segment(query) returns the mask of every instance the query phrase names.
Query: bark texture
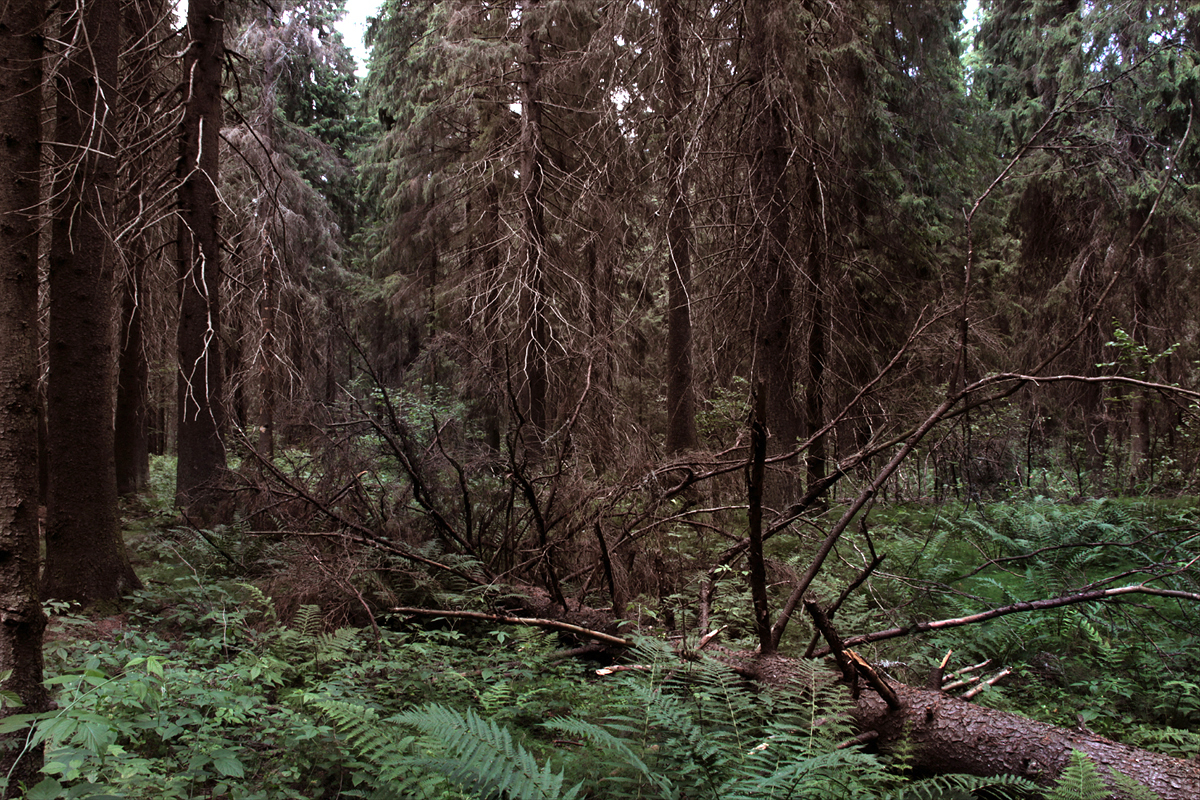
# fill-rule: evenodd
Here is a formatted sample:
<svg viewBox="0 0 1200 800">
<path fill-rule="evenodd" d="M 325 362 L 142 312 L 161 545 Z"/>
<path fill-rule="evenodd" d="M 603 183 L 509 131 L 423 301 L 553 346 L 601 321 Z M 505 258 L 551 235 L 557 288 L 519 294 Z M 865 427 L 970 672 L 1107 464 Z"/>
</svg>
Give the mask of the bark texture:
<svg viewBox="0 0 1200 800">
<path fill-rule="evenodd" d="M 988 777 L 1014 775 L 1045 785 L 1053 784 L 1070 761 L 1073 749 L 1090 757 L 1104 776 L 1114 769 L 1156 791 L 1163 800 L 1194 800 L 1200 796 L 1200 763 L 1156 753 L 1106 739 L 1087 731 L 1062 728 L 968 702 L 940 691 L 889 684 L 899 702 L 894 710 L 867 684 L 861 683 L 852 713 L 860 731 L 878 733 L 873 745 L 885 750 L 905 741 L 912 751 L 910 763 L 915 770 L 938 774 L 964 773 Z M 757 659 L 750 669 L 764 682 L 784 687 L 796 673 L 796 659 L 777 656 Z"/>
<path fill-rule="evenodd" d="M 136 226 L 124 248 L 125 272 L 121 281 L 122 290 L 115 426 L 115 451 L 118 494 L 126 496 L 144 491 L 149 481 L 150 426 L 149 415 L 149 368 L 144 330 L 146 326 L 148 286 L 146 278 L 154 247 L 151 242 L 152 224 L 143 216 L 146 197 L 152 192 L 153 176 L 158 166 L 153 109 L 157 50 L 144 44 L 151 39 L 151 30 L 163 13 L 160 0 L 138 0 L 124 3 L 123 17 L 126 43 L 131 43 L 124 58 L 123 72 L 125 131 L 125 152 L 134 154 L 136 158 L 127 158 L 120 173 L 118 190 L 121 195 L 122 225 Z"/>
<path fill-rule="evenodd" d="M 690 300 L 692 227 L 687 164 L 684 107 L 688 92 L 682 53 L 680 0 L 663 0 L 660 11 L 660 46 L 663 65 L 663 114 L 667 137 L 664 155 L 667 172 L 665 203 L 667 210 L 666 234 L 668 255 L 666 270 L 668 297 L 667 369 L 666 384 L 667 414 L 667 451 L 674 454 L 693 448 L 698 444 L 694 417 L 691 308 Z"/>
<path fill-rule="evenodd" d="M 795 394 L 795 343 L 792 325 L 794 278 L 787 250 L 792 223 L 789 199 L 787 121 L 783 100 L 778 94 L 782 65 L 786 63 L 781 38 L 788 25 L 781 0 L 755 0 L 746 5 L 746 42 L 750 58 L 745 80 L 750 94 L 750 119 L 747 139 L 749 168 L 749 202 L 753 215 L 750 236 L 749 268 L 751 274 L 754 369 L 766 385 L 767 416 L 771 421 L 775 452 L 793 449 L 800 431 L 800 415 Z"/>
<path fill-rule="evenodd" d="M 520 278 L 521 312 L 525 326 L 520 357 L 523 379 L 520 397 L 521 410 L 532 427 L 528 442 L 538 450 L 548 422 L 548 330 L 545 306 L 545 265 L 546 227 L 543 194 L 544 179 L 541 84 L 542 48 L 538 27 L 540 20 L 538 0 L 531 0 L 524 9 L 520 85 L 521 113 L 521 184 L 524 263 Z"/>
<path fill-rule="evenodd" d="M 879 732 L 879 745 L 885 748 L 906 739 L 914 749 L 914 768 L 939 773 L 959 772 L 985 776 L 1016 775 L 1044 785 L 1053 782 L 1068 764 L 1073 750 L 1078 750 L 1090 757 L 1103 772 L 1116 770 L 1156 791 L 1163 800 L 1194 800 L 1200 796 L 1200 763 L 1159 754 L 1111 741 L 1085 731 L 1060 728 L 1009 713 L 974 705 L 939 692 L 892 684 L 900 700 L 900 708 L 891 712 L 877 694 L 865 688 L 860 694 L 854 714 L 860 728 Z"/>
<path fill-rule="evenodd" d="M 879 734 L 872 740 L 883 750 L 905 741 L 912 747 L 911 764 L 916 770 L 939 774 L 962 773 L 989 777 L 1014 774 L 1042 785 L 1052 785 L 1069 762 L 1073 749 L 1090 756 L 1103 775 L 1113 769 L 1157 792 L 1163 800 L 1194 800 L 1200 796 L 1200 761 L 1180 759 L 1112 741 L 1086 731 L 1061 728 L 1010 713 L 977 705 L 942 692 L 889 683 L 897 701 L 894 710 L 866 683 L 861 683 L 852 713 L 860 730 Z M 543 590 L 525 587 L 522 601 L 509 600 L 523 614 L 543 620 L 505 620 L 565 629 L 559 622 L 571 625 L 602 649 L 618 656 L 629 643 L 621 638 L 611 612 L 569 604 L 567 612 Z M 777 655 L 726 652 L 721 658 L 742 674 L 773 686 L 786 686 L 797 674 L 798 659 Z M 545 618 L 556 621 L 551 625 L 542 625 Z"/>
<path fill-rule="evenodd" d="M 149 478 L 149 428 L 147 416 L 149 404 L 149 370 L 145 350 L 144 324 L 145 310 L 142 304 L 144 298 L 146 255 L 139 242 L 131 246 L 133 261 L 130 272 L 122 283 L 121 331 L 119 347 L 115 426 L 115 458 L 117 489 L 121 496 L 133 495 L 146 489 Z"/>
<path fill-rule="evenodd" d="M 109 237 L 116 173 L 114 119 L 120 20 L 118 0 L 89 0 L 64 6 L 61 39 L 70 47 L 56 85 L 55 180 L 49 260 L 49 371 L 47 399 L 49 478 L 43 596 L 84 603 L 115 599 L 141 584 L 132 568 L 119 528 L 114 447 L 115 343 L 113 296 L 115 251 Z"/>
<path fill-rule="evenodd" d="M 13 671 L 2 687 L 19 695 L 24 706 L 0 710 L 0 715 L 46 711 L 49 701 L 43 684 L 42 636 L 46 621 L 38 599 L 39 542 L 38 537 L 38 439 L 36 334 L 38 234 L 35 216 L 39 198 L 41 123 L 40 111 L 43 44 L 41 28 L 45 12 L 45 0 L 15 0 L 4 5 L 0 21 L 0 106 L 7 110 L 0 125 L 6 145 L 0 164 L 0 427 L 0 669 Z M 35 780 L 43 762 L 40 749 L 22 753 L 26 731 L 18 731 L 0 740 L 0 775 L 12 775 L 12 787 Z M 19 788 L 0 792 L 0 797 L 22 797 Z"/>
<path fill-rule="evenodd" d="M 181 132 L 179 168 L 180 177 L 179 280 L 180 310 L 177 343 L 179 363 L 178 390 L 178 453 L 176 502 L 201 512 L 213 502 L 211 491 L 225 467 L 225 453 L 221 437 L 223 382 L 220 341 L 220 286 L 219 195 L 219 133 L 222 122 L 221 99 L 223 44 L 224 0 L 193 0 L 188 4 L 187 31 L 189 42 L 185 56 L 186 100 Z"/>
</svg>

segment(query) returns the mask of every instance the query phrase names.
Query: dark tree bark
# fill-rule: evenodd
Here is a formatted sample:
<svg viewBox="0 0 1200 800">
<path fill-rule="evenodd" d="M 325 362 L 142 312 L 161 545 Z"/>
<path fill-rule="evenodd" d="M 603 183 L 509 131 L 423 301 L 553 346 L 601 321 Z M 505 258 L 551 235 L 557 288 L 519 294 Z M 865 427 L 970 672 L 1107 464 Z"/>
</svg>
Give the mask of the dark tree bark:
<svg viewBox="0 0 1200 800">
<path fill-rule="evenodd" d="M 138 241 L 131 245 L 133 262 L 122 284 L 121 333 L 119 347 L 115 426 L 115 466 L 118 493 L 123 496 L 134 495 L 146 488 L 149 477 L 149 429 L 147 416 L 149 403 L 149 369 L 145 352 L 144 321 L 145 274 L 147 255 Z"/>
<path fill-rule="evenodd" d="M 586 413 L 591 425 L 592 433 L 590 449 L 596 464 L 602 468 L 611 462 L 614 450 L 613 431 L 617 428 L 614 407 L 614 368 L 613 359 L 614 325 L 614 263 L 620 250 L 620 234 L 613 222 L 616 213 L 610 198 L 606 195 L 598 204 L 597 219 L 599 223 L 596 237 L 585 246 L 583 262 L 587 297 L 590 346 L 587 355 L 588 366 L 583 369 L 591 376 L 591 396 Z"/>
<path fill-rule="evenodd" d="M 491 183 L 485 191 L 485 205 L 482 216 L 485 241 L 483 248 L 482 264 L 485 274 L 498 275 L 500 271 L 501 259 L 500 247 L 503 240 L 500 206 L 500 192 L 495 183 Z M 504 354 L 500 343 L 500 322 L 498 290 L 493 285 L 485 299 L 482 325 L 487 348 L 487 358 L 491 373 L 498 381 L 504 373 Z M 485 393 L 481 405 L 481 412 L 484 418 L 484 440 L 493 452 L 499 452 L 502 444 L 502 407 L 495 396 Z"/>
<path fill-rule="evenodd" d="M 147 271 L 151 257 L 151 221 L 145 218 L 147 194 L 151 192 L 153 181 L 151 171 L 157 163 L 154 142 L 155 122 L 151 108 L 155 92 L 157 49 L 151 46 L 153 28 L 163 16 L 160 0 L 132 0 L 124 3 L 123 15 L 125 39 L 128 45 L 123 77 L 127 137 L 123 150 L 131 156 L 121 170 L 118 190 L 121 195 L 122 224 L 135 228 L 122 248 L 126 254 L 125 272 L 122 281 L 115 426 L 115 455 L 118 494 L 125 496 L 136 494 L 146 488 L 149 478 L 149 368 L 144 331 L 146 322 L 148 294 Z"/>
<path fill-rule="evenodd" d="M 44 596 L 87 603 L 115 599 L 141 584 L 131 566 L 119 528 L 114 447 L 115 345 L 113 295 L 115 254 L 109 233 L 116 169 L 113 137 L 120 17 L 118 0 L 92 0 L 64 6 L 61 38 L 68 48 L 56 88 L 56 173 L 49 259 L 49 372 L 47 398 L 49 476 L 45 567 L 42 586 Z"/>
<path fill-rule="evenodd" d="M 44 0 L 16 0 L 5 4 L 0 15 L 0 107 L 6 109 L 0 129 L 6 144 L 0 167 L 0 311 L 0 666 L 12 673 L 1 687 L 19 696 L 22 706 L 0 710 L 0 715 L 47 711 L 50 701 L 43 685 L 42 637 L 46 622 L 38 597 L 39 544 L 38 535 L 37 286 L 38 241 L 36 215 L 39 197 Z M 43 761 L 40 748 L 21 754 L 28 731 L 17 731 L 0 739 L 0 775 L 11 775 L 11 789 L 0 792 L 2 798 L 23 796 L 19 784 L 35 782 Z"/>
<path fill-rule="evenodd" d="M 751 455 L 746 467 L 746 479 L 748 494 L 748 568 L 756 632 L 761 653 L 767 656 L 776 650 L 772 636 L 762 532 L 763 500 L 767 443 L 767 431 L 765 415 L 766 403 L 760 386 L 754 393 L 750 422 L 751 442 Z"/>
<path fill-rule="evenodd" d="M 823 217 L 824 199 L 815 164 L 809 176 L 809 237 L 807 282 L 811 300 L 811 316 L 807 352 L 808 373 L 805 388 L 805 424 L 809 437 L 825 425 L 824 389 L 827 349 L 828 312 L 825 302 L 826 266 L 828 251 Z M 806 486 L 811 487 L 822 484 L 827 474 L 827 450 L 825 436 L 815 438 L 806 455 Z"/>
<path fill-rule="evenodd" d="M 177 341 L 179 365 L 178 388 L 178 453 L 176 503 L 206 511 L 214 501 L 213 489 L 225 466 L 225 452 L 221 436 L 223 383 L 220 338 L 220 288 L 219 195 L 219 132 L 222 124 L 221 91 L 222 87 L 224 0 L 192 0 L 188 5 L 187 27 L 188 47 L 184 58 L 185 110 L 182 124 L 178 168 L 180 181 L 178 255 L 179 321 Z"/>
<path fill-rule="evenodd" d="M 258 453 L 265 458 L 274 458 L 276 389 L 274 364 L 277 347 L 275 334 L 277 294 L 274 259 L 268 256 L 263 258 L 261 277 L 262 282 L 260 304 L 261 343 L 259 357 L 260 404 L 258 419 Z"/>
<path fill-rule="evenodd" d="M 914 769 L 939 773 L 966 773 L 984 776 L 1017 775 L 1044 785 L 1053 783 L 1069 763 L 1073 749 L 1088 755 L 1104 774 L 1108 770 L 1115 770 L 1153 789 L 1164 800 L 1192 800 L 1200 796 L 1200 762 L 1176 758 L 1111 741 L 1085 731 L 1060 728 L 1009 713 L 975 705 L 939 692 L 893 684 L 901 705 L 892 712 L 874 691 L 863 688 L 853 713 L 860 729 L 878 732 L 878 745 L 885 748 L 902 743 L 913 749 L 911 765 Z"/>
<path fill-rule="evenodd" d="M 786 117 L 782 98 L 778 94 L 777 72 L 786 61 L 779 38 L 788 27 L 782 0 L 749 0 L 745 9 L 746 42 L 750 56 L 746 79 L 750 100 L 748 141 L 750 206 L 753 217 L 748 258 L 751 277 L 754 369 L 766 384 L 767 416 L 771 420 L 775 451 L 792 449 L 798 437 L 800 416 L 795 396 L 795 362 L 792 324 L 793 308 L 793 276 L 786 249 L 790 235 L 791 214 L 787 176 L 789 153 L 786 138 Z"/>
<path fill-rule="evenodd" d="M 542 194 L 544 182 L 541 82 L 542 54 L 538 26 L 538 0 L 531 0 L 524 9 L 520 85 L 521 113 L 521 189 L 524 259 L 520 275 L 521 311 L 525 328 L 520 359 L 523 381 L 521 393 L 521 410 L 532 427 L 531 435 L 540 440 L 547 426 L 548 378 L 547 374 L 548 334 L 545 306 L 545 253 L 546 235 L 545 212 Z"/>
<path fill-rule="evenodd" d="M 660 44 L 663 67 L 663 117 L 668 130 L 664 156 L 667 173 L 665 193 L 667 216 L 666 232 L 668 256 L 666 267 L 668 296 L 667 371 L 666 382 L 667 414 L 667 451 L 677 453 L 696 447 L 697 441 L 694 413 L 690 287 L 691 281 L 691 217 L 683 110 L 687 94 L 687 85 L 682 56 L 680 0 L 663 0 L 660 11 Z"/>
</svg>

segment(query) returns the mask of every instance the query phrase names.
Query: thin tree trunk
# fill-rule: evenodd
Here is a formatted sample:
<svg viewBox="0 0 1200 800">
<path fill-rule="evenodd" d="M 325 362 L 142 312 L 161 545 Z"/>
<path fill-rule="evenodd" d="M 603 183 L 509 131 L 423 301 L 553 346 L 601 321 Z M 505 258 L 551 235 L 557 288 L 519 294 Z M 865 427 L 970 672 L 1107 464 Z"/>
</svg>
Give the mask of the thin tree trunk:
<svg viewBox="0 0 1200 800">
<path fill-rule="evenodd" d="M 589 415 L 594 431 L 590 448 L 594 462 L 603 470 L 613 456 L 615 419 L 613 401 L 613 251 L 620 248 L 612 243 L 620 236 L 612 229 L 613 211 L 607 196 L 600 201 L 598 242 L 594 238 L 585 246 L 584 257 L 588 310 L 589 337 L 592 344 L 588 350 L 588 366 L 584 371 L 591 370 L 591 398 L 588 403 Z"/>
<path fill-rule="evenodd" d="M 1080 390 L 1082 395 L 1080 405 L 1084 435 L 1084 451 L 1086 466 L 1090 474 L 1088 487 L 1081 480 L 1077 491 L 1084 496 L 1091 491 L 1098 491 L 1103 484 L 1102 474 L 1105 468 L 1109 424 L 1104 402 L 1105 386 L 1098 384 L 1083 384 Z M 1103 260 L 1099 256 L 1083 262 L 1080 276 L 1078 294 L 1081 319 L 1093 308 L 1102 286 L 1098 276 Z M 1100 374 L 1099 364 L 1104 360 L 1104 346 L 1105 336 L 1100 323 L 1093 321 L 1087 328 L 1081 340 L 1083 356 L 1084 375 L 1095 376 Z"/>
<path fill-rule="evenodd" d="M 275 380 L 276 338 L 275 334 L 277 293 L 275 282 L 275 263 L 272 255 L 264 254 L 262 265 L 262 281 L 260 306 L 261 341 L 259 357 L 259 377 L 261 398 L 258 419 L 258 453 L 266 459 L 274 458 L 276 389 Z"/>
<path fill-rule="evenodd" d="M 0 127 L 7 145 L 0 163 L 0 290 L 0 432 L 0 551 L 8 556 L 0 560 L 0 593 L 3 597 L 4 619 L 0 627 L 0 664 L 12 672 L 0 687 L 19 696 L 21 705 L 0 709 L 0 716 L 46 711 L 50 702 L 43 684 L 42 640 L 46 619 L 38 599 L 39 546 L 38 533 L 38 456 L 37 347 L 38 241 L 36 213 L 39 201 L 44 0 L 12 0 L 0 11 L 0 106 L 6 110 Z M 24 796 L 19 785 L 35 783 L 43 761 L 40 747 L 22 752 L 29 730 L 19 730 L 0 738 L 0 775 L 10 775 L 11 789 L 0 793 L 0 798 Z"/>
<path fill-rule="evenodd" d="M 1129 466 L 1126 489 L 1131 493 L 1137 494 L 1150 476 L 1149 452 L 1150 446 L 1150 398 L 1148 390 L 1134 389 L 1129 402 Z M 1135 343 L 1146 347 L 1149 333 L 1145 317 L 1149 313 L 1148 292 L 1140 263 L 1135 269 L 1135 276 L 1133 281 L 1134 305 L 1129 333 Z M 1148 379 L 1148 363 L 1139 353 L 1132 365 L 1138 377 Z"/>
<path fill-rule="evenodd" d="M 547 427 L 548 379 L 547 375 L 548 333 L 545 306 L 545 244 L 546 236 L 545 213 L 542 194 L 544 182 L 542 116 L 540 85 L 542 60 L 541 44 L 538 32 L 539 0 L 530 0 L 523 12 L 523 48 L 520 83 L 521 115 L 521 187 L 523 226 L 524 261 L 520 279 L 522 323 L 525 327 L 520 357 L 523 376 L 521 410 L 532 427 L 528 441 L 540 440 Z"/>
<path fill-rule="evenodd" d="M 221 437 L 223 381 L 220 342 L 220 274 L 218 174 L 219 134 L 222 121 L 221 100 L 225 0 L 191 0 L 188 5 L 187 26 L 188 46 L 183 64 L 187 83 L 178 168 L 180 181 L 180 219 L 178 243 L 180 308 L 177 342 L 179 365 L 178 388 L 178 453 L 176 503 L 206 510 L 214 504 L 214 486 L 225 466 L 225 452 Z"/>
<path fill-rule="evenodd" d="M 747 80 L 751 101 L 751 115 L 749 136 L 750 202 L 753 215 L 750 260 L 752 298 L 754 368 L 766 384 L 767 415 L 771 420 L 775 452 L 792 449 L 799 434 L 799 412 L 795 396 L 794 340 L 791 322 L 793 313 L 793 277 L 786 251 L 791 225 L 787 175 L 789 153 L 785 137 L 785 113 L 773 73 L 787 60 L 780 51 L 779 35 L 787 28 L 781 0 L 753 0 L 746 5 L 747 44 L 751 55 Z"/>
<path fill-rule="evenodd" d="M 746 479 L 748 498 L 748 577 L 751 591 L 756 633 L 762 655 L 770 655 L 776 649 L 772 635 L 763 544 L 762 523 L 766 452 L 767 448 L 766 405 L 761 385 L 754 393 L 750 424 L 751 439 L 750 458 L 746 467 Z"/>
<path fill-rule="evenodd" d="M 49 371 L 47 400 L 49 479 L 43 596 L 89 603 L 114 599 L 141 585 L 129 561 L 118 523 L 114 436 L 115 358 L 113 249 L 105 216 L 112 208 L 116 170 L 114 124 L 120 13 L 118 0 L 91 0 L 64 6 L 61 38 L 69 48 L 58 84 L 55 133 L 57 162 L 49 260 Z"/>
<path fill-rule="evenodd" d="M 663 0 L 660 12 L 660 41 L 664 78 L 663 117 L 668 130 L 665 157 L 667 176 L 665 194 L 667 213 L 666 233 L 668 256 L 666 267 L 668 295 L 667 372 L 666 381 L 667 411 L 667 451 L 677 453 L 696 447 L 697 437 L 694 417 L 691 308 L 689 292 L 691 281 L 691 213 L 688 195 L 689 186 L 685 147 L 685 118 L 682 113 L 687 94 L 686 80 L 682 57 L 680 0 Z"/>
<path fill-rule="evenodd" d="M 149 372 L 143 331 L 146 263 L 147 255 L 141 241 L 131 243 L 133 262 L 122 286 L 121 332 L 118 366 L 115 425 L 115 466 L 118 493 L 123 496 L 134 495 L 146 488 L 149 478 L 149 429 L 147 415 L 149 400 Z"/>
<path fill-rule="evenodd" d="M 123 95 L 129 99 L 123 108 L 129 140 L 124 143 L 125 160 L 118 179 L 118 191 L 121 196 L 122 225 L 137 225 L 122 250 L 126 253 L 121 302 L 115 426 L 115 455 L 118 493 L 124 496 L 136 494 L 146 488 L 149 478 L 149 367 L 144 333 L 149 290 L 147 272 L 152 247 L 150 237 L 154 229 L 151 220 L 138 218 L 146 213 L 146 198 L 153 182 L 152 171 L 158 164 L 159 148 L 154 144 L 155 124 L 152 112 L 158 54 L 151 31 L 162 16 L 161 0 L 124 0 L 123 15 L 125 40 L 130 46 L 122 74 Z"/>
<path fill-rule="evenodd" d="M 828 246 L 825 224 L 823 191 L 814 166 L 809 178 L 810 240 L 808 258 L 808 286 L 811 293 L 811 317 L 807 351 L 808 377 L 805 388 L 806 429 L 810 436 L 825 425 L 824 394 L 824 376 L 827 359 L 827 339 L 828 313 L 825 303 L 826 264 L 828 257 Z M 814 440 L 806 455 L 807 487 L 819 485 L 825 478 L 827 471 L 827 452 L 826 437 L 822 436 Z"/>
</svg>

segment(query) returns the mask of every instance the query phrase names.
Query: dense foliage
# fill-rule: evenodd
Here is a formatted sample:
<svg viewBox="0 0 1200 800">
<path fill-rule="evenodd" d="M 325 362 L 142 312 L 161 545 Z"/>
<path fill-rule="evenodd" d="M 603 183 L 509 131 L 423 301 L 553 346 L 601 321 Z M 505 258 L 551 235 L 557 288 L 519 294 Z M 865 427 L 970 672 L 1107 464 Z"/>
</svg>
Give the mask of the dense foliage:
<svg viewBox="0 0 1200 800">
<path fill-rule="evenodd" d="M 39 712 L 37 646 L 8 680 L 0 729 L 29 764 L 47 748 L 38 797 L 1021 797 L 1102 797 L 1104 775 L 1080 756 L 1040 791 L 1016 777 L 912 776 L 913 753 L 850 742 L 849 700 L 819 658 L 842 647 L 815 622 L 825 612 L 847 645 L 897 679 L 920 685 L 942 663 L 978 702 L 1185 757 L 1200 755 L 1197 474 L 1200 332 L 1195 324 L 1200 152 L 1195 124 L 1200 14 L 1192 5 L 985 0 L 970 21 L 961 2 L 758 0 L 582 3 L 578 0 L 385 0 L 372 22 L 363 80 L 337 28 L 343 2 L 193 0 L 180 30 L 162 0 L 78 3 L 42 17 L 25 93 L 53 104 L 45 153 L 40 197 L 13 210 L 49 231 L 22 239 L 44 259 L 45 330 L 27 290 L 17 326 L 37 333 L 46 401 L 44 607 L 55 616 L 44 653 L 58 708 Z M 19 404 L 22 488 L 0 487 L 14 515 L 0 535 L 33 551 L 36 414 L 28 391 Z M 748 685 L 728 662 L 752 651 L 801 657 L 794 683 L 782 690 Z M 6 578 L 28 645 L 40 632 L 34 558 Z M 598 657 L 562 628 L 624 650 L 606 674 L 579 657 Z M 5 287 L 35 283 L 34 254 L 3 274 Z M 116 532 L 119 492 L 141 583 Z M 0 378 L 33 386 L 32 342 L 21 376 Z"/>
<path fill-rule="evenodd" d="M 846 689 L 814 663 L 783 690 L 754 690 L 727 667 L 698 654 L 680 661 L 680 647 L 644 639 L 628 657 L 629 669 L 602 668 L 563 652 L 565 643 L 542 631 L 447 620 L 426 624 L 398 616 L 381 618 L 379 629 L 330 626 L 317 607 L 262 593 L 252 576 L 275 570 L 295 545 L 280 540 L 253 551 L 232 551 L 237 532 L 165 529 L 166 515 L 143 512 L 130 536 L 151 588 L 138 593 L 118 616 L 80 616 L 56 604 L 46 654 L 57 708 L 40 716 L 30 746 L 47 746 L 46 778 L 24 795 L 29 798 L 150 797 L 310 798 L 319 797 L 548 797 L 967 797 L 987 786 L 987 797 L 1028 797 L 1032 787 L 1019 781 L 948 776 L 917 781 L 906 771 L 904 751 L 875 754 L 838 746 L 851 738 Z M 1089 725 L 1105 733 L 1192 758 L 1200 751 L 1200 689 L 1190 615 L 1169 603 L 1086 609 L 1041 619 L 1034 615 L 1005 618 L 958 635 L 948 632 L 872 653 L 896 675 L 917 675 L 952 646 L 968 661 L 984 655 L 1015 670 L 1008 683 L 990 689 L 981 698 L 1049 719 Z M 1200 530 L 1195 513 L 1165 506 L 1098 503 L 1074 506 L 1041 499 L 974 510 L 897 508 L 878 529 L 902 572 L 878 587 L 909 586 L 896 597 L 872 592 L 872 602 L 841 609 L 843 625 L 864 625 L 899 613 L 931 615 L 972 610 L 991 592 L 1010 598 L 1041 582 L 1106 561 L 1129 566 L 1163 534 Z M 1047 797 L 1107 797 L 1086 758 Z M 1021 552 L 1004 581 L 974 577 L 982 561 Z M 1156 656 L 1135 645 L 1146 637 L 1156 641 Z M 966 540 L 946 535 L 950 528 L 972 532 Z M 443 597 L 443 602 L 470 605 L 470 597 Z M 739 625 L 733 605 L 721 622 Z M 276 609 L 292 606 L 291 619 L 281 620 Z M 1102 543 L 1094 549 L 1075 546 L 1083 539 Z"/>
</svg>

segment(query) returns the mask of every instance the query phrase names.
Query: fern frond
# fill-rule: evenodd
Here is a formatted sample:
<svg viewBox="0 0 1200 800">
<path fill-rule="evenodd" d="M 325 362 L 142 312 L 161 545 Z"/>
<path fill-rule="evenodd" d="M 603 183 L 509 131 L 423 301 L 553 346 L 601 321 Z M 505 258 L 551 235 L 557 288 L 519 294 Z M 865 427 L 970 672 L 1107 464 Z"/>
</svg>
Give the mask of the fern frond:
<svg viewBox="0 0 1200 800">
<path fill-rule="evenodd" d="M 399 765 L 399 757 L 410 748 L 414 740 L 412 736 L 399 737 L 384 724 L 375 710 L 361 705 L 337 700 L 322 699 L 310 701 L 308 705 L 315 708 L 332 721 L 345 742 L 350 745 L 357 757 L 381 768 L 389 769 Z"/>
<path fill-rule="evenodd" d="M 398 735 L 394 728 L 383 721 L 375 710 L 361 705 L 335 700 L 305 698 L 305 704 L 319 711 L 333 723 L 354 758 L 371 766 L 373 775 L 371 780 L 372 796 L 380 799 L 406 797 L 438 797 L 439 787 L 445 789 L 442 776 L 422 774 L 413 769 L 410 754 L 416 737 Z"/>
<path fill-rule="evenodd" d="M 319 607 L 315 605 L 302 605 L 298 610 L 291 626 L 293 630 L 309 640 L 314 640 L 321 632 L 323 627 Z"/>
<path fill-rule="evenodd" d="M 509 731 L 469 710 L 465 714 L 437 704 L 429 704 L 422 708 L 400 714 L 393 718 L 396 722 L 415 728 L 443 745 L 447 753 L 443 755 L 431 754 L 421 760 L 428 766 L 445 772 L 453 782 L 485 797 L 503 795 L 515 800 L 544 800 L 569 799 L 578 795 L 578 785 L 563 793 L 563 772 L 554 770 L 549 762 L 540 768 L 533 755 L 514 741 Z"/>
<path fill-rule="evenodd" d="M 887 795 L 885 800 L 971 800 L 980 796 L 981 790 L 986 790 L 986 796 L 995 800 L 1024 798 L 1039 790 L 1038 786 L 1030 781 L 1019 777 L 1006 775 L 987 777 L 957 774 L 935 776 L 911 782 L 898 791 Z"/>
<path fill-rule="evenodd" d="M 513 697 L 512 684 L 508 681 L 497 681 L 489 686 L 479 698 L 479 704 L 485 716 L 494 717 L 511 706 Z"/>
<path fill-rule="evenodd" d="M 1046 795 L 1046 800 L 1107 800 L 1110 795 L 1110 790 L 1093 761 L 1081 751 L 1073 750 L 1070 763 L 1064 768 L 1053 788 Z"/>
<path fill-rule="evenodd" d="M 602 726 L 576 718 L 560 718 L 544 723 L 544 727 L 578 738 L 585 739 L 602 753 L 617 757 L 605 761 L 605 776 L 599 780 L 600 785 L 627 783 L 616 773 L 625 768 L 630 768 L 640 776 L 639 783 L 653 785 L 659 792 L 659 796 L 667 800 L 675 797 L 672 783 L 666 775 L 655 773 L 622 738 L 618 737 Z M 634 786 L 634 795 L 641 796 Z"/>
<path fill-rule="evenodd" d="M 818 798 L 824 800 L 855 799 L 873 794 L 869 788 L 871 783 L 883 777 L 884 772 L 874 757 L 857 750 L 846 749 L 827 752 L 800 759 L 777 761 L 772 770 L 755 774 L 742 773 L 735 776 L 723 786 L 717 795 L 725 800 L 759 800 L 763 798 L 785 797 Z"/>
<path fill-rule="evenodd" d="M 1113 782 L 1116 789 L 1129 800 L 1161 800 L 1160 795 L 1147 786 L 1120 772 L 1112 772 Z"/>
</svg>

